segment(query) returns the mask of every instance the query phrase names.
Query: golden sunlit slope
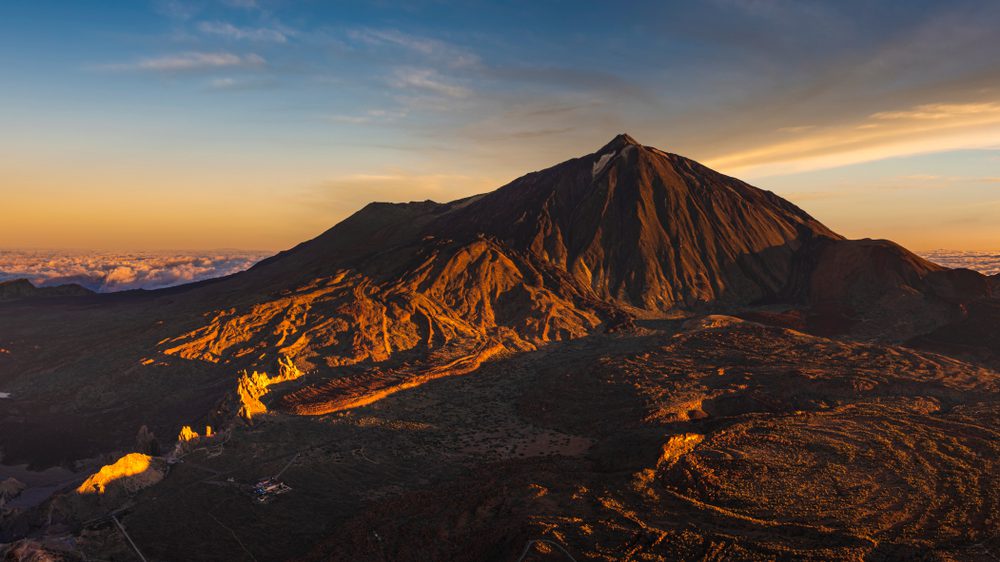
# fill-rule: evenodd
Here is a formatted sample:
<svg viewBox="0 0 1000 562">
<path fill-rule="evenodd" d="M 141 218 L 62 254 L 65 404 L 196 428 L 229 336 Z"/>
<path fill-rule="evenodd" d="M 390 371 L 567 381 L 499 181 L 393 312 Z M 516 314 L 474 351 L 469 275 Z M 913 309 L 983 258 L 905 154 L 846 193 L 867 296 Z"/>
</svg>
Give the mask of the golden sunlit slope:
<svg viewBox="0 0 1000 562">
<path fill-rule="evenodd" d="M 945 324 L 957 313 L 954 303 L 987 296 L 985 283 L 961 283 L 964 274 L 949 273 L 885 241 L 847 242 L 789 202 L 683 158 L 641 145 L 622 134 L 596 152 L 520 178 L 495 192 L 450 203 L 371 204 L 321 236 L 262 263 L 248 272 L 200 290 L 227 305 L 207 315 L 204 326 L 160 343 L 164 354 L 211 362 L 243 360 L 268 369 L 282 356 L 293 357 L 305 367 L 337 366 L 387 360 L 395 354 L 456 346 L 469 350 L 500 344 L 508 349 L 527 349 L 547 341 L 578 337 L 595 329 L 614 329 L 633 316 L 657 316 L 673 310 L 777 302 L 814 303 L 820 323 L 824 317 L 875 320 L 880 330 L 895 306 L 916 307 L 913 327 L 896 326 L 902 338 Z"/>
<path fill-rule="evenodd" d="M 321 414 L 353 407 L 446 376 L 470 372 L 490 358 L 598 332 L 628 330 L 635 319 L 767 305 L 791 307 L 801 327 L 828 334 L 843 333 L 896 340 L 915 337 L 961 320 L 973 304 L 989 298 L 990 286 L 980 274 L 939 268 L 886 241 L 846 241 L 788 201 L 675 155 L 642 145 L 621 134 L 595 152 L 525 176 L 489 194 L 443 204 L 428 201 L 403 204 L 372 203 L 318 237 L 228 278 L 159 291 L 96 296 L 45 304 L 22 301 L 5 305 L 0 333 L 0 382 L 16 399 L 0 403 L 9 413 L 0 419 L 2 444 L 10 457 L 31 460 L 43 447 L 52 449 L 39 459 L 72 459 L 130 441 L 137 428 L 146 423 L 159 435 L 175 435 L 181 426 L 268 409 L 268 392 L 281 387 L 275 406 L 288 412 Z M 271 384 L 285 362 L 304 374 Z M 57 439 L 29 439 L 21 435 L 53 435 L 65 423 L 75 428 Z M 54 414 L 43 420 L 37 413 L 56 403 Z"/>
<path fill-rule="evenodd" d="M 845 240 L 779 197 L 621 135 L 594 153 L 524 176 L 489 194 L 447 203 L 370 204 L 317 238 L 226 278 L 157 291 L 0 302 L 0 442 L 6 463 L 93 465 L 93 480 L 0 518 L 0 541 L 53 536 L 54 529 L 74 529 L 74 550 L 94 559 L 131 558 L 133 549 L 106 517 L 122 515 L 130 535 L 152 559 L 279 559 L 414 560 L 553 559 L 560 544 L 581 560 L 658 559 L 899 559 L 929 548 L 946 561 L 995 547 L 996 495 L 999 301 L 995 281 L 973 271 L 938 267 L 887 240 Z M 291 487 L 278 497 L 255 495 L 255 482 L 279 476 Z M 7 553 L 44 548 L 29 539 Z"/>
<path fill-rule="evenodd" d="M 99 471 L 92 475 L 77 488 L 77 494 L 104 494 L 110 486 L 119 486 L 133 492 L 137 490 L 154 484 L 163 478 L 163 468 L 155 466 L 152 458 L 148 455 L 137 453 L 129 453 L 111 464 L 103 466 Z"/>
<path fill-rule="evenodd" d="M 426 389 L 410 402 L 400 397 L 371 413 L 391 428 L 395 420 L 420 419 L 427 424 L 424 437 L 442 451 L 434 459 L 465 458 L 469 471 L 444 482 L 375 499 L 301 560 L 452 560 L 515 559 L 537 538 L 561 545 L 578 560 L 905 560 L 985 560 L 996 546 L 995 521 L 998 514 L 998 372 L 939 355 L 893 346 L 833 340 L 721 316 L 709 316 L 634 338 L 599 336 L 554 347 L 546 357 L 528 355 L 502 363 L 475 378 Z M 528 547 L 528 560 L 564 560 L 556 549 L 544 544 Z M 450 411 L 425 405 L 440 401 L 456 404 Z"/>
<path fill-rule="evenodd" d="M 678 307 L 715 303 L 747 304 L 778 295 L 788 285 L 796 254 L 811 240 L 838 237 L 799 209 L 774 195 L 712 172 L 688 160 L 639 145 L 627 135 L 621 135 L 595 153 L 519 179 L 493 193 L 450 203 L 372 204 L 323 235 L 206 291 L 239 291 L 244 295 L 265 292 L 264 301 L 215 313 L 203 328 L 163 343 L 165 353 L 209 361 L 278 352 L 311 361 L 319 355 L 329 365 L 385 360 L 395 352 L 433 348 L 459 340 L 491 340 L 515 348 L 582 335 L 600 325 L 612 327 L 632 314 L 659 314 Z"/>
</svg>

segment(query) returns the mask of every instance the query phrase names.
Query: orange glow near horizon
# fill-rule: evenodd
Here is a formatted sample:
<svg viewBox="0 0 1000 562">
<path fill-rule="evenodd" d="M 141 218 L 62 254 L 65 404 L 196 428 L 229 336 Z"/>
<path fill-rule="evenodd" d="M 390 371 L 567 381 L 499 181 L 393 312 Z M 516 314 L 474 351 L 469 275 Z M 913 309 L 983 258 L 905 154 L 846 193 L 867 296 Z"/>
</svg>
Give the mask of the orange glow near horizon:
<svg viewBox="0 0 1000 562">
<path fill-rule="evenodd" d="M 371 201 L 451 200 L 493 190 L 522 175 L 591 153 L 622 131 L 644 144 L 688 157 L 794 201 L 837 232 L 892 239 L 910 248 L 1000 249 L 1000 188 L 1000 80 L 990 45 L 1000 42 L 998 6 L 885 6 L 859 11 L 841 2 L 797 3 L 721 0 L 676 9 L 668 3 L 641 3 L 628 12 L 596 4 L 568 19 L 554 5 L 532 4 L 514 26 L 505 18 L 483 18 L 481 10 L 452 4 L 444 21 L 433 3 L 405 13 L 379 3 L 343 11 L 320 3 L 171 1 L 85 8 L 81 3 L 8 3 L 0 7 L 0 64 L 5 80 L 0 96 L 0 247 L 99 250 L 284 250 L 322 233 Z M 903 184 L 889 197 L 880 165 L 898 160 L 896 175 L 966 179 Z M 985 152 L 974 163 L 964 153 Z"/>
</svg>

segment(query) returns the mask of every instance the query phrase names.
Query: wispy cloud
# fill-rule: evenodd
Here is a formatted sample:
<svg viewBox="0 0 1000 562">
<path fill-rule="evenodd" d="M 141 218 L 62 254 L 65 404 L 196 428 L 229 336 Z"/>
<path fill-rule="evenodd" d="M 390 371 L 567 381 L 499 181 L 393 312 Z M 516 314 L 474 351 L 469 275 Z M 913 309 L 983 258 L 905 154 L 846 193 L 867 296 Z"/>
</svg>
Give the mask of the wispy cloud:
<svg viewBox="0 0 1000 562">
<path fill-rule="evenodd" d="M 371 117 L 364 115 L 345 115 L 341 114 L 339 115 L 334 115 L 326 116 L 325 119 L 333 123 L 356 124 L 365 124 L 371 122 Z"/>
<path fill-rule="evenodd" d="M 940 185 L 962 183 L 986 185 L 1000 183 L 1000 177 L 984 176 L 950 176 L 931 174 L 909 174 L 900 176 L 899 175 L 898 180 L 914 182 L 932 183 Z"/>
<path fill-rule="evenodd" d="M 393 122 L 407 116 L 407 112 L 403 110 L 370 109 L 360 114 L 338 114 L 325 116 L 325 119 L 333 123 L 354 124 L 387 123 Z"/>
<path fill-rule="evenodd" d="M 278 84 L 273 79 L 265 77 L 242 78 L 228 77 L 220 77 L 209 80 L 207 86 L 209 90 L 218 91 L 233 91 L 256 90 L 274 87 Z"/>
<path fill-rule="evenodd" d="M 432 69 L 422 68 L 402 68 L 395 71 L 390 81 L 393 87 L 404 89 L 412 88 L 451 98 L 466 98 L 472 93 L 468 88 L 449 82 L 436 71 Z"/>
<path fill-rule="evenodd" d="M 438 202 L 447 202 L 495 189 L 500 181 L 489 177 L 442 173 L 431 174 L 402 169 L 388 169 L 369 173 L 349 174 L 316 185 L 300 193 L 298 201 L 309 208 L 323 208 L 332 214 L 347 216 L 371 201 L 403 202 L 431 199 Z"/>
<path fill-rule="evenodd" d="M 841 166 L 905 155 L 973 148 L 1000 147 L 1000 102 L 987 100 L 977 102 L 920 104 L 903 109 L 875 112 L 862 120 L 805 131 L 793 140 L 775 142 L 747 150 L 731 153 L 708 159 L 706 163 L 729 173 L 753 174 L 758 176 L 790 173 Z"/>
<path fill-rule="evenodd" d="M 794 126 L 784 127 L 777 129 L 778 132 L 783 133 L 795 134 L 805 132 L 810 130 L 814 128 L 813 126 L 804 125 L 802 126 Z"/>
<path fill-rule="evenodd" d="M 225 52 L 188 52 L 141 59 L 133 63 L 113 64 L 100 67 L 107 70 L 177 72 L 239 67 L 260 67 L 266 64 L 265 58 L 253 53 L 244 55 Z"/>
<path fill-rule="evenodd" d="M 200 7 L 194 4 L 181 0 L 155 0 L 153 5 L 156 12 L 169 18 L 179 20 L 187 20 L 193 17 L 200 11 Z"/>
<path fill-rule="evenodd" d="M 259 3 L 255 0 L 222 0 L 222 3 L 228 6 L 236 8 L 247 9 L 254 9 L 259 7 Z"/>
<path fill-rule="evenodd" d="M 966 117 L 971 116 L 981 116 L 1000 113 L 1000 103 L 989 102 L 985 103 L 968 103 L 956 104 L 940 103 L 920 105 L 907 110 L 879 112 L 872 115 L 871 119 L 884 120 L 940 120 Z"/>
<path fill-rule="evenodd" d="M 238 86 L 238 82 L 235 78 L 226 77 L 224 78 L 217 78 L 210 81 L 211 88 L 216 89 L 224 90 L 225 89 L 231 89 Z"/>
<path fill-rule="evenodd" d="M 481 62 L 480 57 L 474 53 L 441 40 L 408 34 L 392 29 L 366 29 L 355 29 L 348 32 L 348 37 L 356 42 L 372 46 L 384 46 L 397 47 L 418 55 L 427 60 L 444 64 L 452 68 L 471 68 L 479 66 Z"/>
<path fill-rule="evenodd" d="M 202 22 L 198 24 L 198 30 L 205 34 L 219 36 L 233 40 L 242 40 L 262 42 L 285 43 L 288 41 L 288 30 L 281 30 L 269 28 L 259 28 L 239 27 L 227 22 L 214 21 L 212 22 Z"/>
</svg>

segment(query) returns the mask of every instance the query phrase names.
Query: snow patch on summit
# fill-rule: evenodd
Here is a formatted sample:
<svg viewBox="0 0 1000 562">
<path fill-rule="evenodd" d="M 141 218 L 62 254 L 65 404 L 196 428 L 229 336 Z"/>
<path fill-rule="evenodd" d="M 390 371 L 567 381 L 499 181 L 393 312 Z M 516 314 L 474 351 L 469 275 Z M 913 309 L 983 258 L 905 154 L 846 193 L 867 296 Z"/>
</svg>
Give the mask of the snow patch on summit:
<svg viewBox="0 0 1000 562">
<path fill-rule="evenodd" d="M 607 154 L 601 155 L 597 162 L 594 163 L 592 171 L 592 178 L 596 180 L 596 177 L 604 168 L 611 159 L 615 156 L 616 152 L 612 152 Z"/>
</svg>

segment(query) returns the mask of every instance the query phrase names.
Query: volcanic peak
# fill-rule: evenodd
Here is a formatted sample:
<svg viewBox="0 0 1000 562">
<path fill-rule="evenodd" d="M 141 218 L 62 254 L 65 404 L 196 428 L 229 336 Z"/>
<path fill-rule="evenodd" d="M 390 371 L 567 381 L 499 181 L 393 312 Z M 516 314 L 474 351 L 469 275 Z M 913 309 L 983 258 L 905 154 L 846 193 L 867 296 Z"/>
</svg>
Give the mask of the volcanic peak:
<svg viewBox="0 0 1000 562">
<path fill-rule="evenodd" d="M 627 133 L 622 133 L 617 135 L 609 142 L 596 152 L 598 154 L 602 154 L 609 151 L 616 151 L 629 146 L 643 146 Z"/>
</svg>

